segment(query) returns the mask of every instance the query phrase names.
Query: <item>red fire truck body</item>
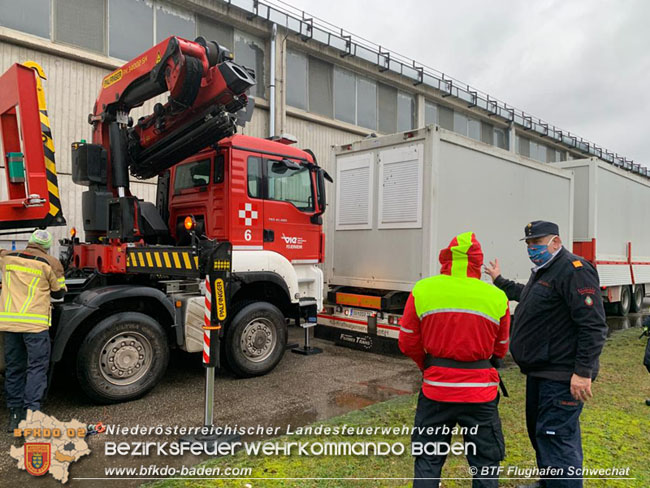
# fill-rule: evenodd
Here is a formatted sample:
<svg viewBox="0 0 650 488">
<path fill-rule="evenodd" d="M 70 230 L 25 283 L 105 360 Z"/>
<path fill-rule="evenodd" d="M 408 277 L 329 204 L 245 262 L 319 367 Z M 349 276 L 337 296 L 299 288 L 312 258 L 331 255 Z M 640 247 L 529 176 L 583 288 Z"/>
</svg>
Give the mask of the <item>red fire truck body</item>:
<svg viewBox="0 0 650 488">
<path fill-rule="evenodd" d="M 207 271 L 209 257 L 220 241 L 232 243 L 232 276 L 228 290 L 229 314 L 223 329 L 222 351 L 231 370 L 239 376 L 260 376 L 274 369 L 287 347 L 287 321 L 314 323 L 323 302 L 323 273 L 317 265 L 324 260 L 323 214 L 326 207 L 325 179 L 331 180 L 310 151 L 290 146 L 289 139 L 269 140 L 234 134 L 251 118 L 253 105 L 246 92 L 255 84 L 254 71 L 234 63 L 229 52 L 211 40 L 192 41 L 171 37 L 106 76 L 88 122 L 93 126 L 93 143 L 72 143 L 72 180 L 88 189 L 82 193 L 83 236 L 62 241 L 68 291 L 64 302 L 55 304 L 52 310 L 53 363 L 65 361 L 87 395 L 99 402 L 119 402 L 145 395 L 164 376 L 171 347 L 191 352 L 203 352 L 203 323 L 205 296 L 202 277 Z M 0 229 L 21 229 L 65 224 L 59 198 L 53 147 L 42 85 L 43 72 L 37 64 L 15 65 L 0 79 L 0 128 L 8 196 L 0 205 Z M 158 176 L 156 203 L 146 202 L 131 193 L 129 174 L 141 179 Z M 168 103 L 155 105 L 152 113 L 134 123 L 130 110 L 163 93 L 169 93 Z"/>
</svg>

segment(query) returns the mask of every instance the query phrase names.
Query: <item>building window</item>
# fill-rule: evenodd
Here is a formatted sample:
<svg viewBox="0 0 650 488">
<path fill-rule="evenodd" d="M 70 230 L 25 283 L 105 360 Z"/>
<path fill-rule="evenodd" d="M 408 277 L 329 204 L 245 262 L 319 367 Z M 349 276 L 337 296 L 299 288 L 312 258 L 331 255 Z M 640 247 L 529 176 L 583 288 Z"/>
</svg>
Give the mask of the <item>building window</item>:
<svg viewBox="0 0 650 488">
<path fill-rule="evenodd" d="M 308 84 L 309 106 L 309 111 L 321 115 L 332 118 L 333 116 L 333 86 L 332 65 L 317 59 L 309 57 L 309 77 Z"/>
<path fill-rule="evenodd" d="M 516 152 L 521 155 L 529 158 L 531 154 L 530 149 L 530 140 L 526 138 L 521 136 L 516 136 Z"/>
<path fill-rule="evenodd" d="M 378 90 L 378 127 L 380 132 L 387 133 L 393 133 L 397 131 L 397 89 L 391 86 L 379 83 Z"/>
<path fill-rule="evenodd" d="M 203 37 L 209 41 L 216 41 L 221 46 L 226 48 L 232 52 L 234 44 L 234 29 L 230 26 L 214 21 L 206 17 L 198 15 L 197 18 L 197 29 L 198 35 Z"/>
<path fill-rule="evenodd" d="M 133 59 L 153 46 L 153 9 L 152 4 L 143 0 L 109 0 L 109 56 L 125 60 Z"/>
<path fill-rule="evenodd" d="M 563 157 L 563 153 L 560 151 L 556 151 L 542 143 L 538 143 L 522 136 L 517 136 L 516 141 L 516 152 L 521 155 L 525 156 L 540 162 L 545 163 L 560 161 Z"/>
<path fill-rule="evenodd" d="M 21 0 L 20 7 L 16 7 L 16 0 L 0 0 L 0 25 L 48 39 L 50 39 L 51 0 Z"/>
<path fill-rule="evenodd" d="M 356 124 L 356 78 L 354 73 L 340 68 L 334 68 L 334 114 L 335 118 L 352 124 Z"/>
<path fill-rule="evenodd" d="M 156 7 L 156 43 L 159 43 L 171 36 L 175 36 L 192 41 L 196 38 L 196 27 L 193 14 L 167 5 L 158 4 Z"/>
<path fill-rule="evenodd" d="M 435 124 L 439 124 L 438 117 L 438 109 L 437 105 L 429 101 L 425 101 L 425 125 Z"/>
<path fill-rule="evenodd" d="M 287 55 L 286 69 L 287 87 L 286 93 L 287 103 L 292 106 L 305 110 L 307 110 L 307 83 L 308 63 L 306 55 L 288 50 Z"/>
<path fill-rule="evenodd" d="M 509 149 L 508 138 L 508 130 L 501 128 L 494 128 L 493 135 L 493 144 L 498 147 L 504 149 Z"/>
<path fill-rule="evenodd" d="M 415 107 L 415 96 L 399 91 L 397 95 L 397 131 L 405 131 L 414 129 Z"/>
<path fill-rule="evenodd" d="M 287 82 L 287 103 L 292 106 L 318 114 L 370 129 L 388 133 L 413 129 L 415 125 L 415 97 L 388 85 L 382 84 L 316 58 L 289 50 L 287 53 L 286 74 Z"/>
<path fill-rule="evenodd" d="M 449 130 L 454 130 L 454 112 L 452 109 L 442 106 L 441 105 L 438 109 L 439 123 L 442 128 Z"/>
<path fill-rule="evenodd" d="M 263 98 L 265 98 L 265 80 L 264 57 L 264 41 L 257 37 L 238 31 L 234 31 L 234 50 L 235 62 L 241 65 L 254 69 L 255 73 L 256 85 L 250 89 L 251 95 Z"/>
<path fill-rule="evenodd" d="M 493 143 L 493 134 L 494 128 L 491 124 L 481 121 L 481 136 L 480 138 L 481 142 L 492 145 Z"/>
<path fill-rule="evenodd" d="M 377 130 L 377 85 L 375 81 L 363 77 L 357 76 L 356 90 L 357 96 L 357 125 L 370 129 Z"/>
<path fill-rule="evenodd" d="M 453 131 L 462 135 L 467 136 L 468 134 L 468 117 L 461 113 L 454 111 L 453 116 Z"/>
<path fill-rule="evenodd" d="M 100 53 L 105 54 L 105 19 L 106 9 L 105 0 L 57 0 L 54 4 L 54 37 L 56 41 L 66 43 Z M 33 15 L 39 15 L 35 11 Z"/>
<path fill-rule="evenodd" d="M 481 123 L 479 120 L 468 118 L 467 129 L 467 136 L 475 140 L 480 141 L 481 139 Z"/>
</svg>

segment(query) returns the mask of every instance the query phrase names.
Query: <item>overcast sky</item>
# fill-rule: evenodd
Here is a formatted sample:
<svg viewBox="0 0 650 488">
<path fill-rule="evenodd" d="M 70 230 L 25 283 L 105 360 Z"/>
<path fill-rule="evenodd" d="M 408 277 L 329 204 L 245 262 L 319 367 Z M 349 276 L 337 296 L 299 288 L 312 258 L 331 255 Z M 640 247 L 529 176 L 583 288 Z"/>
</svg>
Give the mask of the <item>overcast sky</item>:
<svg viewBox="0 0 650 488">
<path fill-rule="evenodd" d="M 521 109 L 612 151 L 650 167 L 650 125 L 647 121 L 650 109 L 650 0 L 377 0 L 369 1 L 347 0 L 286 0 L 292 5 L 367 39 L 445 73 Z"/>
</svg>

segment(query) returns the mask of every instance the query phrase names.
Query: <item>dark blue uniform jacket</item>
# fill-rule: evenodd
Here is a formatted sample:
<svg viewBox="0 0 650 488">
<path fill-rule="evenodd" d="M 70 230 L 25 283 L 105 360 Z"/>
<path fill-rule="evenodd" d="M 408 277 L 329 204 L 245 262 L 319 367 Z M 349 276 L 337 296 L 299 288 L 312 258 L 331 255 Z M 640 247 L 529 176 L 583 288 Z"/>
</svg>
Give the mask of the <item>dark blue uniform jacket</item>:
<svg viewBox="0 0 650 488">
<path fill-rule="evenodd" d="M 607 327 L 597 271 L 588 261 L 562 248 L 547 265 L 532 273 L 526 286 L 499 276 L 493 284 L 504 290 L 509 299 L 519 302 L 515 310 L 510 349 L 513 357 L 523 373 L 538 377 L 563 381 L 568 381 L 574 372 L 580 376 L 595 379 L 599 368 L 599 357 L 606 339 Z"/>
</svg>

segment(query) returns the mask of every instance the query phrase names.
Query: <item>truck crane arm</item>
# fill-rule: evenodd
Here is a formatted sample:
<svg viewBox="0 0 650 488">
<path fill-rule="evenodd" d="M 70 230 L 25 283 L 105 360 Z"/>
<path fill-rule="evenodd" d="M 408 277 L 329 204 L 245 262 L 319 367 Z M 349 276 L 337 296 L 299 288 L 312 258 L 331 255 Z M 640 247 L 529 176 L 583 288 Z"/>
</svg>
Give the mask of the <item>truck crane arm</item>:
<svg viewBox="0 0 650 488">
<path fill-rule="evenodd" d="M 249 104 L 246 92 L 255 83 L 254 72 L 233 62 L 231 53 L 213 41 L 207 41 L 200 37 L 194 42 L 176 37 L 170 37 L 108 75 L 103 79 L 102 88 L 89 119 L 93 127 L 93 142 L 103 146 L 107 150 L 108 186 L 111 190 L 128 187 L 127 167 L 138 178 L 151 178 L 192 154 L 236 132 L 237 113 Z M 157 103 L 150 115 L 143 117 L 133 126 L 128 114 L 132 109 L 165 92 L 169 92 L 169 98 L 166 104 Z"/>
<path fill-rule="evenodd" d="M 199 37 L 194 41 L 170 37 L 106 76 L 88 122 L 93 126 L 92 144 L 72 143 L 73 181 L 91 187 L 83 196 L 83 209 L 86 237 L 95 243 L 106 237 L 123 241 L 136 241 L 143 237 L 142 217 L 159 220 L 146 202 L 139 201 L 129 190 L 129 172 L 140 180 L 153 177 L 193 154 L 235 133 L 237 125 L 250 119 L 252 104 L 246 93 L 255 83 L 254 71 L 233 62 L 230 52 L 216 43 Z M 166 103 L 155 103 L 152 113 L 141 118 L 134 124 L 129 114 L 131 110 L 166 92 L 170 94 Z M 165 224 L 158 222 L 158 229 Z"/>
</svg>

